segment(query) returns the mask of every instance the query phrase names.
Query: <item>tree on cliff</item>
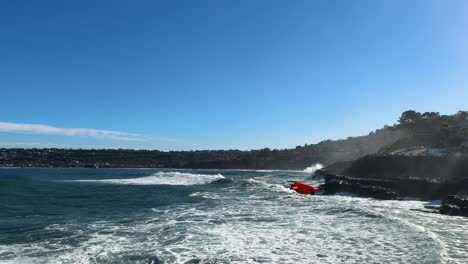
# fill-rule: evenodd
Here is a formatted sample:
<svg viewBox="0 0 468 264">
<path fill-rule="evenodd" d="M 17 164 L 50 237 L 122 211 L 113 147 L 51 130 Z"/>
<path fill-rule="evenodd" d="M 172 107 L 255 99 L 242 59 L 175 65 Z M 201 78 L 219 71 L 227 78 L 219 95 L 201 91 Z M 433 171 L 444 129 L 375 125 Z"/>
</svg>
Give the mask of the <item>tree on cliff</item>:
<svg viewBox="0 0 468 264">
<path fill-rule="evenodd" d="M 462 120 L 468 120 L 468 111 L 458 111 L 456 115 L 456 116 Z"/>
<path fill-rule="evenodd" d="M 428 120 L 426 119 L 433 120 L 440 118 L 440 113 L 438 112 L 426 112 L 422 114 L 422 118 Z"/>
<path fill-rule="evenodd" d="M 398 121 L 399 123 L 403 125 L 406 124 L 413 124 L 415 123 L 422 118 L 422 114 L 413 110 L 409 110 L 404 112 L 403 112 L 401 116 Z"/>
</svg>

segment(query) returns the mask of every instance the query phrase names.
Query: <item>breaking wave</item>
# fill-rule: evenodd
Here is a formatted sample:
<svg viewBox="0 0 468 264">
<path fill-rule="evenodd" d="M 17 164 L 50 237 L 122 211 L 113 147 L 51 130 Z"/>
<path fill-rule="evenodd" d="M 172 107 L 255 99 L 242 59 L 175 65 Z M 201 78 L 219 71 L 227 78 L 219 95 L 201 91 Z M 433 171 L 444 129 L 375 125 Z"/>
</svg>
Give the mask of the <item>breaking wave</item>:
<svg viewBox="0 0 468 264">
<path fill-rule="evenodd" d="M 75 180 L 81 182 L 106 183 L 111 184 L 134 185 L 197 185 L 202 185 L 212 183 L 212 182 L 225 180 L 224 176 L 220 174 L 211 175 L 207 174 L 196 174 L 181 172 L 158 172 L 148 176 L 136 178 L 116 179 L 104 179 L 82 180 Z"/>
<path fill-rule="evenodd" d="M 385 201 L 341 195 L 326 196 L 318 195 L 301 195 L 281 185 L 286 180 L 302 180 L 306 172 L 288 171 L 257 173 L 253 171 L 223 171 L 224 176 L 219 174 L 219 170 L 145 171 L 136 176 L 134 170 L 48 170 L 38 170 L 27 179 L 25 191 L 38 188 L 41 192 L 36 195 L 31 212 L 41 209 L 42 215 L 19 219 L 15 210 L 0 230 L 0 263 L 44 264 L 49 263 L 74 264 L 175 263 L 179 264 L 200 263 L 280 263 L 284 264 L 303 263 L 406 263 L 410 264 L 429 263 L 465 264 L 468 251 L 468 219 L 425 212 L 426 202 L 410 200 L 400 201 Z M 111 188 L 97 184 L 89 188 L 77 188 L 76 184 L 59 184 L 61 188 L 51 188 L 57 186 L 57 179 L 76 179 L 80 182 L 90 182 L 102 184 L 121 184 Z M 165 184 L 194 185 L 189 187 L 171 188 L 167 192 L 141 186 L 146 184 L 161 185 Z M 0 188 L 11 200 L 22 201 L 15 198 L 16 192 L 7 193 L 11 188 Z M 28 208 L 31 199 L 25 200 L 21 208 Z M 48 191 L 54 200 L 48 200 L 43 194 Z M 43 178 L 50 174 L 50 186 Z M 7 177 L 0 177 L 4 184 Z"/>
<path fill-rule="evenodd" d="M 324 166 L 321 164 L 319 163 L 317 163 L 313 165 L 304 169 L 303 171 L 307 173 L 315 173 L 315 171 L 322 169 Z"/>
</svg>

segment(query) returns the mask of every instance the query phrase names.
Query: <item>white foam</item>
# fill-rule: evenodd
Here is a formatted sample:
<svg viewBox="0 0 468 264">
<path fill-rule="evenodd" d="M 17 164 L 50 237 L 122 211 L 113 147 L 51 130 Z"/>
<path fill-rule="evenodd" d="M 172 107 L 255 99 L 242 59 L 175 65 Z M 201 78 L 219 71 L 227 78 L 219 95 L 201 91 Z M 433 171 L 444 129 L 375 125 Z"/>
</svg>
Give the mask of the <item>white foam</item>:
<svg viewBox="0 0 468 264">
<path fill-rule="evenodd" d="M 125 225 L 102 221 L 83 226 L 79 225 L 59 224 L 48 226 L 52 229 L 64 230 L 85 230 L 87 239 L 83 240 L 76 246 L 63 248 L 59 251 L 50 250 L 50 242 L 30 245 L 0 246 L 0 255 L 6 251 L 15 254 L 14 260 L 1 263 L 59 263 L 63 264 L 118 263 L 126 263 L 125 256 L 137 253 L 142 255 L 158 257 L 166 263 L 185 263 L 195 260 L 204 263 L 326 263 L 445 263 L 463 263 L 462 258 L 466 252 L 465 229 L 467 219 L 455 219 L 440 215 L 432 215 L 408 210 L 421 207 L 425 202 L 413 201 L 381 201 L 370 199 L 339 196 L 296 196 L 287 197 L 281 195 L 278 200 L 241 199 L 233 203 L 222 202 L 209 207 L 186 205 L 165 210 L 155 209 L 147 217 Z M 448 245 L 439 239 L 439 232 L 446 236 L 448 231 L 453 245 Z M 148 263 L 148 259 L 143 258 L 133 263 Z M 36 252 L 41 252 L 43 257 L 35 256 Z M 64 246 L 58 242 L 56 246 Z M 265 193 L 255 193 L 260 196 Z"/>
<path fill-rule="evenodd" d="M 304 169 L 303 171 L 307 173 L 312 173 L 310 174 L 316 173 L 314 172 L 321 169 L 325 166 L 321 165 L 323 164 L 317 163 L 313 165 Z"/>
<path fill-rule="evenodd" d="M 468 219 L 427 213 L 413 210 L 424 208 L 425 201 L 385 201 L 345 196 L 321 196 L 299 195 L 279 184 L 284 179 L 282 175 L 277 177 L 258 177 L 246 181 L 258 183 L 230 192 L 231 185 L 222 190 L 199 190 L 190 195 L 216 198 L 193 204 L 185 204 L 148 210 L 148 214 L 133 216 L 134 222 L 126 223 L 100 221 L 86 224 L 55 224 L 48 227 L 53 230 L 68 231 L 79 239 L 79 243 L 70 245 L 59 240 L 52 241 L 41 241 L 36 244 L 0 245 L 0 263 L 60 263 L 64 264 L 81 263 L 128 263 L 126 256 L 142 255 L 141 259 L 131 263 L 149 263 L 148 258 L 154 256 L 166 263 L 283 263 L 287 264 L 300 263 L 455 263 L 464 263 L 468 250 Z M 159 177 L 184 177 L 190 179 L 198 174 L 185 175 L 167 172 Z M 2 262 L 1 255 L 14 260 Z M 61 250 L 51 249 L 53 245 Z"/>
<path fill-rule="evenodd" d="M 188 196 L 195 197 L 201 197 L 207 199 L 220 199 L 220 196 L 218 194 L 209 192 L 196 192 L 191 194 Z"/>
<path fill-rule="evenodd" d="M 217 180 L 224 179 L 226 178 L 220 174 L 211 175 L 207 174 L 197 174 L 177 172 L 158 172 L 148 176 L 136 178 L 116 179 L 104 179 L 82 180 L 74 180 L 80 182 L 84 182 L 107 183 L 112 184 L 135 185 L 199 185 L 208 184 Z"/>
</svg>

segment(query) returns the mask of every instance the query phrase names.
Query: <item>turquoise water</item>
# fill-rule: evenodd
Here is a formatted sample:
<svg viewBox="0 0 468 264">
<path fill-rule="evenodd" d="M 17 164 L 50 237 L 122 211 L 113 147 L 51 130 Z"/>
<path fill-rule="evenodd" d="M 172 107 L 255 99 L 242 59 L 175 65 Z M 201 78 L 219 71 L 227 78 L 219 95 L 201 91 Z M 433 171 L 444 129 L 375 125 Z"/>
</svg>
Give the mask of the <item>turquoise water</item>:
<svg viewBox="0 0 468 264">
<path fill-rule="evenodd" d="M 468 252 L 468 219 L 423 212 L 425 202 L 411 200 L 399 201 L 381 201 L 344 195 L 328 196 L 307 196 L 294 193 L 282 186 L 283 181 L 308 178 L 309 174 L 301 171 L 182 170 L 128 169 L 14 169 L 0 169 L 0 263 L 390 263 L 466 263 Z"/>
</svg>

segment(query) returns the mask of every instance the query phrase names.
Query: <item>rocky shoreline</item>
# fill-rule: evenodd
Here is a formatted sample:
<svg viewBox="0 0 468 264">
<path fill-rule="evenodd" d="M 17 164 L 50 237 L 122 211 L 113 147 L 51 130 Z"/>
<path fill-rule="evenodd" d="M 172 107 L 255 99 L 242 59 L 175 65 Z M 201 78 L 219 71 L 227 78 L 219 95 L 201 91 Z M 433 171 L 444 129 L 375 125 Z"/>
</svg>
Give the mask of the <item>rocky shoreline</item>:
<svg viewBox="0 0 468 264">
<path fill-rule="evenodd" d="M 443 214 L 461 216 L 467 216 L 468 218 L 468 195 L 464 194 L 464 195 L 460 194 L 458 195 L 450 195 L 445 198 L 442 200 L 442 204 L 439 210 L 440 213 Z"/>
<path fill-rule="evenodd" d="M 325 195 L 331 195 L 344 192 L 356 194 L 362 197 L 389 200 L 394 200 L 409 197 L 418 198 L 424 200 L 442 200 L 442 203 L 438 211 L 442 214 L 462 216 L 468 216 L 468 196 L 460 194 L 468 188 L 468 180 L 454 181 L 446 181 L 442 182 L 423 179 L 384 179 L 363 179 L 340 175 L 331 174 L 324 171 L 318 171 L 325 178 L 325 183 L 323 187 L 325 188 Z"/>
<path fill-rule="evenodd" d="M 442 200 L 442 204 L 438 210 L 440 214 L 463 216 L 468 216 L 468 176 L 467 169 L 468 161 L 466 157 L 451 158 L 443 157 L 438 158 L 432 157 L 410 157 L 378 156 L 369 156 L 353 162 L 336 166 L 331 166 L 325 170 L 317 171 L 316 174 L 321 175 L 325 181 L 324 187 L 326 196 L 342 192 L 354 193 L 360 196 L 378 199 L 389 199 L 394 200 L 409 197 L 425 200 Z M 429 172 L 427 168 L 434 168 Z M 452 168 L 446 170 L 443 168 Z"/>
</svg>

